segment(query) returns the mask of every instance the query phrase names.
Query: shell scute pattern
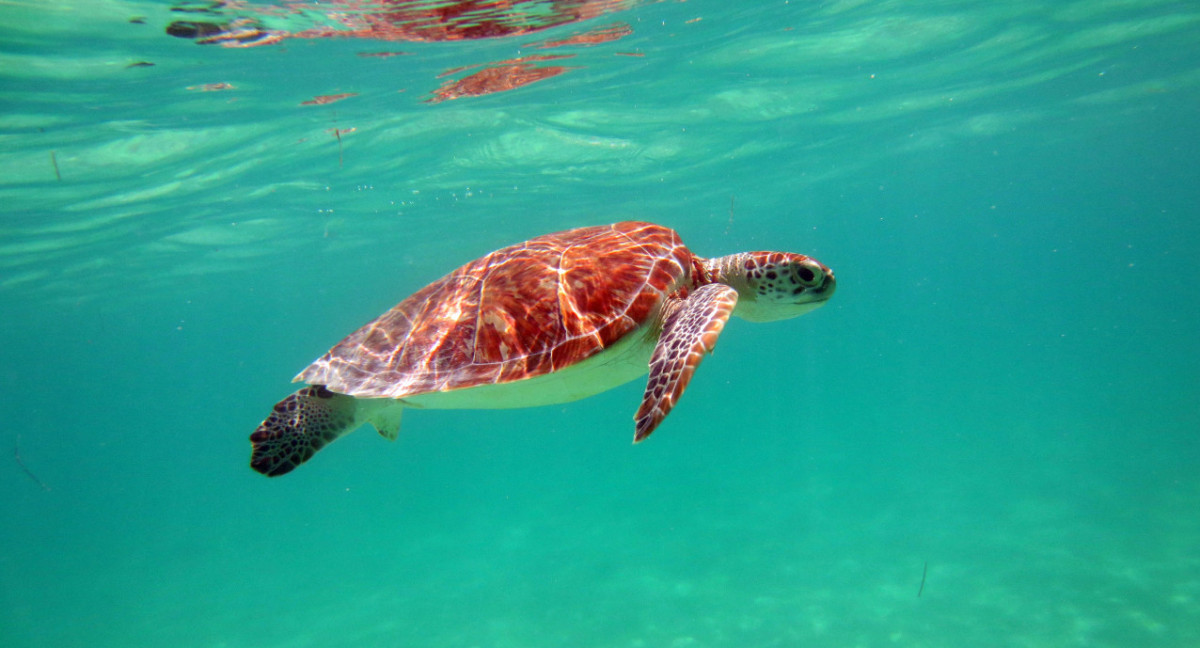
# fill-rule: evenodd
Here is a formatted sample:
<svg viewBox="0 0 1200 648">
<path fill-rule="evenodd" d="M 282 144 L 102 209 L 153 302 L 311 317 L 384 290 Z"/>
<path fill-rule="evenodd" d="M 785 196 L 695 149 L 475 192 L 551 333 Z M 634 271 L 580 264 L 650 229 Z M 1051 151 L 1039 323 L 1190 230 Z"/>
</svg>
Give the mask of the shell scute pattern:
<svg viewBox="0 0 1200 648">
<path fill-rule="evenodd" d="M 300 374 L 296 380 L 323 385 L 336 392 L 361 397 L 401 398 L 413 395 L 523 379 L 550 373 L 592 356 L 650 320 L 668 295 L 693 286 L 699 264 L 673 230 L 646 223 L 620 223 L 542 236 L 500 250 L 468 264 L 424 288 L 339 343 Z"/>
<path fill-rule="evenodd" d="M 560 310 L 556 300 L 543 298 L 522 299 L 522 295 L 553 296 L 558 275 L 548 264 L 555 254 L 544 242 L 540 244 L 490 255 L 485 268 L 480 273 L 478 306 L 467 311 L 473 310 L 477 322 L 472 331 L 463 330 L 464 343 L 473 350 L 472 364 L 481 365 L 503 363 L 526 356 L 533 363 L 531 370 L 537 370 L 537 361 L 549 362 L 549 358 L 531 358 L 547 350 L 557 333 Z"/>
</svg>

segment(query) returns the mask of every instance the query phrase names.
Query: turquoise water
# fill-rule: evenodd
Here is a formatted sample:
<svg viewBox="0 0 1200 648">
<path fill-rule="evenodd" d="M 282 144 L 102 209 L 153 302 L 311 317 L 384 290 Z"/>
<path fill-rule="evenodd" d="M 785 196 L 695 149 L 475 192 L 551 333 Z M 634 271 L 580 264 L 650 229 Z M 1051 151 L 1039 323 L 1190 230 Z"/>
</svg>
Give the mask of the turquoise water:
<svg viewBox="0 0 1200 648">
<path fill-rule="evenodd" d="M 720 2 L 605 3 L 602 15 L 579 14 L 580 3 L 528 3 L 505 37 L 386 40 L 300 37 L 349 29 L 337 3 L 234 6 L 74 0 L 0 4 L 0 388 L 4 404 L 0 565 L 0 645 L 29 646 L 678 648 L 828 646 L 1200 646 L 1200 303 L 1195 283 L 1200 273 L 1200 10 L 1194 3 L 1159 1 Z M 578 402 L 526 411 L 408 411 L 397 443 L 361 429 L 291 474 L 271 480 L 250 471 L 248 437 L 299 370 L 350 331 L 462 262 L 539 233 L 624 219 L 648 219 L 676 228 L 697 255 L 772 248 L 811 254 L 836 270 L 839 290 L 828 306 L 797 320 L 763 324 L 732 320 L 675 411 L 648 442 L 631 445 L 639 382 Z M 500 70 L 568 68 L 518 88 L 437 101 L 437 90 L 488 65 Z M 261 31 L 279 42 L 201 42 L 165 32 L 181 19 Z M 582 33 L 596 42 L 538 48 Z M 336 102 L 301 105 L 320 96 L 353 94 Z"/>
</svg>

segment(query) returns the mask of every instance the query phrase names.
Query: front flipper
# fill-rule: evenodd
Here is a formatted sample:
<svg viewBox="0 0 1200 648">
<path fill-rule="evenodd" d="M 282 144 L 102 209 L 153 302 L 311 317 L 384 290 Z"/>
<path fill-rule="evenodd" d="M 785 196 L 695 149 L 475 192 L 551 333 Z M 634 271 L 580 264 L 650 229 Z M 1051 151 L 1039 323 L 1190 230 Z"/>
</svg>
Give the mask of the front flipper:
<svg viewBox="0 0 1200 648">
<path fill-rule="evenodd" d="M 672 409 L 690 381 L 692 375 L 706 354 L 712 352 L 718 337 L 737 303 L 737 290 L 723 284 L 707 284 L 695 290 L 686 299 L 671 299 L 664 306 L 664 320 L 661 334 L 650 361 L 650 372 L 642 404 L 635 415 L 636 429 L 634 443 L 640 442 L 651 434 Z"/>
<path fill-rule="evenodd" d="M 251 467 L 264 475 L 277 476 L 289 472 L 310 458 L 320 449 L 358 426 L 356 398 L 331 392 L 323 386 L 310 386 L 299 390 L 276 404 L 272 412 L 250 437 L 253 447 Z"/>
</svg>

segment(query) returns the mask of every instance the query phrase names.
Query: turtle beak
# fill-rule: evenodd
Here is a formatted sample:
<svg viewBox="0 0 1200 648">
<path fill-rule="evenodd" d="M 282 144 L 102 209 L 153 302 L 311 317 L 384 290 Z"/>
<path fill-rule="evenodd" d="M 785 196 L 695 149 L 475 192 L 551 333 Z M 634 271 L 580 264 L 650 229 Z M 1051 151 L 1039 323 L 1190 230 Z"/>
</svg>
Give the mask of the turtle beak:
<svg viewBox="0 0 1200 648">
<path fill-rule="evenodd" d="M 804 258 L 801 264 L 800 277 L 807 284 L 799 294 L 803 302 L 822 302 L 829 299 L 836 290 L 836 279 L 831 269 L 812 258 Z"/>
<path fill-rule="evenodd" d="M 824 267 L 824 280 L 819 286 L 812 288 L 809 292 L 815 295 L 820 295 L 825 300 L 829 299 L 836 290 L 836 281 L 833 271 Z"/>
</svg>

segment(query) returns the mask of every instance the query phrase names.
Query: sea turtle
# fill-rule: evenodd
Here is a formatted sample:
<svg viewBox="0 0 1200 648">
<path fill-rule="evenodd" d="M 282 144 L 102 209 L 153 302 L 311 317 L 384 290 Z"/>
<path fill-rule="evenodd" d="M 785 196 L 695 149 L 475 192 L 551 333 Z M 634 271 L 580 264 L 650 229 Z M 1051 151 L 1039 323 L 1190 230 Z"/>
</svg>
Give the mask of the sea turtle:
<svg viewBox="0 0 1200 648">
<path fill-rule="evenodd" d="M 635 444 L 650 435 L 676 403 L 705 354 L 711 351 L 731 313 L 749 321 L 771 321 L 799 316 L 823 305 L 834 293 L 836 279 L 828 267 L 804 255 L 780 252 L 747 252 L 711 259 L 695 257 L 672 229 L 650 223 L 625 222 L 548 234 L 505 248 L 467 264 L 422 289 L 337 344 L 293 379 L 309 385 L 284 398 L 252 435 L 252 469 L 271 477 L 287 473 L 332 441 L 368 422 L 389 441 L 397 437 L 403 408 L 515 408 L 567 402 L 603 392 L 650 372 L 642 403 L 635 415 Z"/>
</svg>

